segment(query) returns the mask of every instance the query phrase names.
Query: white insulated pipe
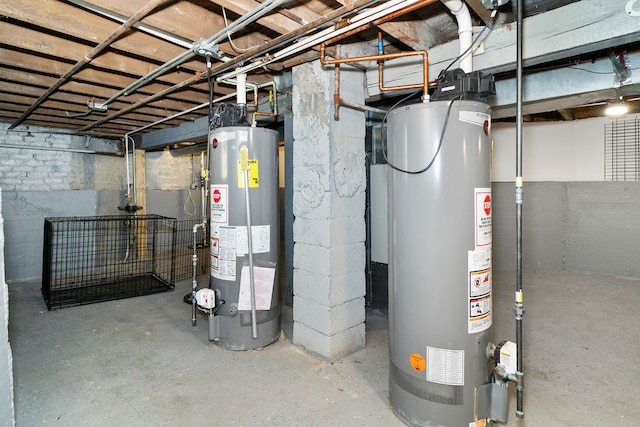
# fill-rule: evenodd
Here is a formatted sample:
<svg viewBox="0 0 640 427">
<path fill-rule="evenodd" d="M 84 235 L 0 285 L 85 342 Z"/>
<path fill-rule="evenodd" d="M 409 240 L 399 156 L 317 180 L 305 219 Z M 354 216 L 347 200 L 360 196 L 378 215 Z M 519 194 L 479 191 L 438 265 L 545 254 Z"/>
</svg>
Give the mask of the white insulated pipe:
<svg viewBox="0 0 640 427">
<path fill-rule="evenodd" d="M 473 71 L 472 54 L 471 48 L 473 41 L 473 30 L 471 20 L 471 16 L 468 8 L 464 2 L 460 0 L 441 0 L 444 5 L 454 14 L 458 25 L 459 43 L 459 49 L 461 57 L 459 61 L 459 68 L 461 69 L 466 73 Z"/>
<path fill-rule="evenodd" d="M 368 22 L 372 22 L 391 13 L 418 2 L 420 0 L 389 0 L 381 5 L 365 10 L 348 19 L 346 25 L 337 29 L 333 26 L 320 31 L 310 36 L 299 38 L 297 42 L 292 44 L 273 54 L 269 55 L 268 59 L 259 60 L 223 75 L 218 78 L 220 80 L 230 79 L 241 73 L 246 73 L 274 62 L 279 61 L 303 51 L 339 35 L 343 34 Z"/>
</svg>

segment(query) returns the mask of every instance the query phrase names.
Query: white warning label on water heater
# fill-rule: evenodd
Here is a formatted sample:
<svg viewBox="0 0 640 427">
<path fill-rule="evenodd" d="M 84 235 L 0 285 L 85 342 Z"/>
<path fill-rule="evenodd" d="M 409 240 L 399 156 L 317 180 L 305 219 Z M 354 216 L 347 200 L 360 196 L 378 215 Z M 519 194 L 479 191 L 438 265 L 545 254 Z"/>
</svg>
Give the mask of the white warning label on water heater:
<svg viewBox="0 0 640 427">
<path fill-rule="evenodd" d="M 224 184 L 220 185 L 210 185 L 211 202 L 210 207 L 211 222 L 215 224 L 226 225 L 228 224 L 228 185 Z"/>
<path fill-rule="evenodd" d="M 491 263 L 491 248 L 482 248 L 468 251 L 468 334 L 480 332 L 489 328 L 492 324 L 492 286 Z"/>
<path fill-rule="evenodd" d="M 458 119 L 462 122 L 464 122 L 480 126 L 484 126 L 491 119 L 489 114 L 475 111 L 468 111 L 460 110 Z"/>
<path fill-rule="evenodd" d="M 210 238 L 211 242 L 211 276 L 215 277 L 222 280 L 235 281 L 236 277 L 236 258 L 237 238 L 236 227 L 230 226 L 224 226 L 212 225 Z"/>
<path fill-rule="evenodd" d="M 491 245 L 492 241 L 492 207 L 491 188 L 475 188 L 474 191 L 475 221 L 475 244 L 476 248 Z"/>
</svg>

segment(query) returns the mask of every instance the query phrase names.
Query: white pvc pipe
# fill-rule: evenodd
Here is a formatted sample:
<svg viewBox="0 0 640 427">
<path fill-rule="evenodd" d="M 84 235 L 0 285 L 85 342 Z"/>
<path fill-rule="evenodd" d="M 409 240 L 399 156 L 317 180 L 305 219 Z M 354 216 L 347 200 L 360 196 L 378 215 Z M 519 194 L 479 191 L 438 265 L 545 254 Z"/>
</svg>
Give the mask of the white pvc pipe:
<svg viewBox="0 0 640 427">
<path fill-rule="evenodd" d="M 449 8 L 456 18 L 458 26 L 459 41 L 460 47 L 459 49 L 461 57 L 459 63 L 459 67 L 466 73 L 473 71 L 472 54 L 471 48 L 473 40 L 473 32 L 470 13 L 465 3 L 460 0 L 441 0 L 443 4 Z"/>
<path fill-rule="evenodd" d="M 246 93 L 247 87 L 247 83 L 246 81 L 247 75 L 244 73 L 237 75 L 236 81 L 237 85 L 236 91 L 237 95 L 237 103 L 240 105 L 246 105 L 247 101 L 246 100 L 247 98 Z"/>
</svg>

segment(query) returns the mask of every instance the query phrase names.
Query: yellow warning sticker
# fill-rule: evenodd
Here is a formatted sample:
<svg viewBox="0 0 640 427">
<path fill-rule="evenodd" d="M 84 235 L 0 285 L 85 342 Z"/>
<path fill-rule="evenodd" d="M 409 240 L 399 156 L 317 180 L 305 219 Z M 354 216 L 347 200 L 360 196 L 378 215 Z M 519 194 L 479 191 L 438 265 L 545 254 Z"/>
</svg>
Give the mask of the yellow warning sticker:
<svg viewBox="0 0 640 427">
<path fill-rule="evenodd" d="M 249 179 L 249 188 L 259 188 L 259 176 L 258 159 L 250 159 L 249 162 L 248 181 Z M 244 174 L 242 170 L 241 164 L 241 160 L 238 160 L 237 164 L 238 178 L 238 188 L 244 188 Z"/>
<path fill-rule="evenodd" d="M 414 354 L 411 354 L 409 360 L 410 364 L 414 370 L 420 372 L 425 370 L 426 368 L 426 362 L 425 358 L 421 355 L 416 353 L 412 353 Z"/>
</svg>

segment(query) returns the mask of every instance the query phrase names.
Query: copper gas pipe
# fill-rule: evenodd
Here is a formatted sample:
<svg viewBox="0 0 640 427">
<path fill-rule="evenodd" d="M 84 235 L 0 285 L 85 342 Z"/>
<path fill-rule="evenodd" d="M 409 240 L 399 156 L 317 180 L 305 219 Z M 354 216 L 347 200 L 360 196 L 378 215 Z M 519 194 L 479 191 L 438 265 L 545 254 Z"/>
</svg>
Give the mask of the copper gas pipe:
<svg viewBox="0 0 640 427">
<path fill-rule="evenodd" d="M 257 95 L 256 98 L 256 110 L 252 114 L 252 126 L 256 125 L 256 116 L 276 117 L 278 115 L 277 94 L 277 90 L 274 82 L 273 86 L 273 90 L 269 90 L 269 101 L 272 108 L 272 112 L 261 112 L 257 111 Z"/>
<path fill-rule="evenodd" d="M 342 105 L 342 100 L 340 94 L 340 64 L 336 64 L 334 68 L 334 92 L 333 96 L 334 100 L 334 120 L 339 120 L 339 110 L 341 103 Z"/>
<path fill-rule="evenodd" d="M 400 90 L 404 89 L 423 88 L 423 99 L 428 99 L 428 53 L 424 50 L 409 52 L 402 52 L 364 56 L 352 58 L 337 58 L 329 60 L 325 58 L 326 43 L 322 43 L 320 47 L 320 62 L 324 65 L 333 65 L 346 63 L 377 60 L 379 63 L 378 69 L 379 83 L 379 89 L 383 91 Z M 423 84 L 402 85 L 400 86 L 385 87 L 383 81 L 383 73 L 382 69 L 384 60 L 412 56 L 423 55 Z"/>
</svg>

